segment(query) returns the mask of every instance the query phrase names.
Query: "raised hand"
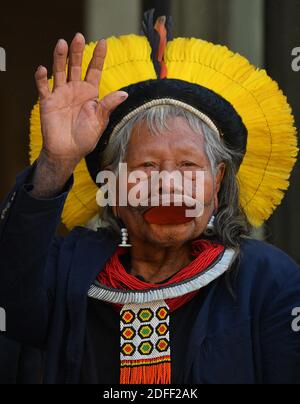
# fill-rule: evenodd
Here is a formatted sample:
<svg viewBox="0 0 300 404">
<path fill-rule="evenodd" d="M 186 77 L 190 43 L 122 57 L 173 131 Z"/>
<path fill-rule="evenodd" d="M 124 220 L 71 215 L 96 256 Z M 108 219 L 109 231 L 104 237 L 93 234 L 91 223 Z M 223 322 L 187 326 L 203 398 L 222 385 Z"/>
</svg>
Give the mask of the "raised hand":
<svg viewBox="0 0 300 404">
<path fill-rule="evenodd" d="M 82 71 L 82 61 L 85 44 L 85 40 L 82 34 L 76 34 L 68 51 L 68 44 L 63 39 L 59 40 L 55 48 L 53 66 L 54 86 L 51 92 L 48 84 L 47 69 L 41 65 L 36 71 L 35 79 L 40 98 L 40 112 L 43 141 L 43 146 L 38 162 L 37 172 L 35 178 L 35 192 L 37 196 L 43 195 L 48 196 L 58 191 L 79 162 L 83 158 L 95 148 L 108 123 L 110 113 L 127 98 L 127 94 L 121 91 L 112 92 L 99 102 L 99 85 L 107 49 L 105 40 L 99 41 L 96 46 L 84 80 L 81 79 Z M 45 187 L 50 185 L 46 177 L 51 171 L 59 176 L 56 186 L 48 192 Z M 66 73 L 67 57 L 68 59 L 68 70 Z"/>
<path fill-rule="evenodd" d="M 69 55 L 68 71 L 66 75 L 66 66 L 68 54 L 68 44 L 63 40 L 59 40 L 54 51 L 53 73 L 54 79 L 53 92 L 49 88 L 47 78 L 47 71 L 45 67 L 39 67 L 35 75 L 36 83 L 40 97 L 40 108 L 43 139 L 43 148 L 51 157 L 81 159 L 93 150 L 107 125 L 110 112 L 126 99 L 127 94 L 123 92 L 114 92 L 105 97 L 102 101 L 98 102 L 98 91 L 104 62 L 106 54 L 106 41 L 102 40 L 98 42 L 88 69 L 85 79 L 81 81 L 82 68 L 81 68 L 85 42 L 83 35 L 77 33 L 70 46 Z"/>
</svg>

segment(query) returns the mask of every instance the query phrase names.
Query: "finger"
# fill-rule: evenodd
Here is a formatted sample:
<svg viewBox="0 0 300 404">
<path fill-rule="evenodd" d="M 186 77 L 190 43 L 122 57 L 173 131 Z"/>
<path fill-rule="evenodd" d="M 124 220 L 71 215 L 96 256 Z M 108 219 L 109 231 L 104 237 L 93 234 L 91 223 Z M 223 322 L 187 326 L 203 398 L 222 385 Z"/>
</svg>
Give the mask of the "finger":
<svg viewBox="0 0 300 404">
<path fill-rule="evenodd" d="M 100 84 L 101 76 L 106 55 L 107 51 L 107 47 L 106 42 L 105 40 L 100 40 L 97 44 L 94 50 L 92 59 L 91 59 L 85 79 L 88 82 L 94 86 L 98 89 Z"/>
<path fill-rule="evenodd" d="M 83 54 L 85 46 L 85 39 L 83 35 L 79 33 L 77 33 L 74 38 L 70 46 L 68 66 L 68 81 L 80 81 L 81 79 L 82 63 Z"/>
<path fill-rule="evenodd" d="M 101 120 L 105 122 L 108 120 L 110 115 L 113 111 L 116 108 L 128 98 L 128 94 L 126 92 L 122 91 L 117 91 L 109 94 L 100 101 L 98 105 L 98 112 L 100 119 Z"/>
<path fill-rule="evenodd" d="M 35 78 L 36 86 L 37 87 L 40 99 L 44 99 L 48 97 L 51 93 L 49 88 L 47 74 L 47 70 L 45 67 L 41 66 L 39 66 L 35 74 Z"/>
<path fill-rule="evenodd" d="M 68 45 L 66 41 L 62 39 L 60 39 L 57 44 L 54 51 L 53 71 L 54 81 L 54 89 L 63 85 L 66 83 L 66 66 L 68 50 Z"/>
</svg>

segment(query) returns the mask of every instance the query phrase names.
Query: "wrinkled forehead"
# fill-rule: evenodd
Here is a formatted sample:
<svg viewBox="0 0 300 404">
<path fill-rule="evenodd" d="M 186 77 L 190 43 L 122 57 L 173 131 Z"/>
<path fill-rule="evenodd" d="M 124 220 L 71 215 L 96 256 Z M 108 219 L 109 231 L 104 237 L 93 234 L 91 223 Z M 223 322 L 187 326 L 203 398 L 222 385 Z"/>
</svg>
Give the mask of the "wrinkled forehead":
<svg viewBox="0 0 300 404">
<path fill-rule="evenodd" d="M 154 127 L 145 119 L 142 120 L 135 124 L 132 130 L 126 152 L 126 160 L 134 159 L 144 156 L 156 155 L 166 159 L 172 155 L 177 155 L 181 154 L 186 157 L 194 157 L 196 154 L 201 156 L 204 151 L 204 146 L 205 138 L 201 127 L 196 129 L 191 127 L 183 117 L 170 117 L 164 126 L 158 126 Z"/>
</svg>

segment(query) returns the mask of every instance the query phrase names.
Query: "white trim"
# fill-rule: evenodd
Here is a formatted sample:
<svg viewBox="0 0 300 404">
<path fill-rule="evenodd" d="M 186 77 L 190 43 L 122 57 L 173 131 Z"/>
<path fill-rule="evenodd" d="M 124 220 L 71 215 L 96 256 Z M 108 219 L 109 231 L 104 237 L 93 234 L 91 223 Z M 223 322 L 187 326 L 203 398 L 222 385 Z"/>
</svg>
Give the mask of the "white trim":
<svg viewBox="0 0 300 404">
<path fill-rule="evenodd" d="M 208 125 L 216 134 L 219 138 L 222 137 L 222 134 L 212 120 L 205 114 L 197 109 L 186 103 L 175 99 L 169 98 L 163 98 L 159 99 L 156 99 L 148 102 L 133 110 L 122 119 L 114 128 L 110 137 L 110 143 L 116 134 L 135 116 L 140 112 L 155 106 L 164 105 L 174 105 L 182 108 L 189 112 L 193 113 L 195 115 Z"/>
<path fill-rule="evenodd" d="M 88 296 L 92 298 L 110 303 L 120 304 L 141 303 L 147 303 L 159 300 L 162 300 L 179 297 L 200 289 L 206 286 L 226 272 L 231 266 L 236 255 L 236 251 L 233 249 L 226 249 L 220 261 L 206 271 L 193 278 L 181 283 L 144 291 L 131 291 L 114 289 L 104 286 L 97 286 L 93 283 L 88 292 Z"/>
</svg>

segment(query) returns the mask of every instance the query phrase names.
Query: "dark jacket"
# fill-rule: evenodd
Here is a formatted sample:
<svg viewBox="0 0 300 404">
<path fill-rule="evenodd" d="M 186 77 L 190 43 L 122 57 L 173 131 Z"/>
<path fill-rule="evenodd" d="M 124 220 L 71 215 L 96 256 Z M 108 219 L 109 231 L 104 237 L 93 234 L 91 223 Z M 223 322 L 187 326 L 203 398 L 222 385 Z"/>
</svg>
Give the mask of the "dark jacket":
<svg viewBox="0 0 300 404">
<path fill-rule="evenodd" d="M 42 372 L 42 354 L 40 350 L 25 346 L 15 341 L 9 339 L 3 334 L 0 338 L 0 385 L 5 384 L 35 384 L 40 383 Z"/>
<path fill-rule="evenodd" d="M 87 292 L 97 275 L 116 248 L 119 241 L 104 230 L 96 232 L 78 226 L 65 238 L 55 236 L 66 197 L 72 184 L 71 178 L 63 193 L 55 198 L 44 200 L 31 197 L 29 184 L 33 168 L 29 168 L 18 176 L 16 185 L 2 206 L 0 230 L 0 307 L 5 308 L 7 315 L 7 335 L 14 340 L 45 350 L 44 383 L 79 383 L 86 326 Z M 292 315 L 293 308 L 300 307 L 300 270 L 293 260 L 279 250 L 263 242 L 246 239 L 241 244 L 241 260 L 232 284 L 233 296 L 228 287 L 225 275 L 219 278 L 206 287 L 206 298 L 198 313 L 196 322 L 191 325 L 192 331 L 184 365 L 187 383 L 231 383 L 235 384 L 250 383 L 289 383 L 300 384 L 300 333 L 293 330 L 292 323 L 295 319 Z"/>
</svg>

